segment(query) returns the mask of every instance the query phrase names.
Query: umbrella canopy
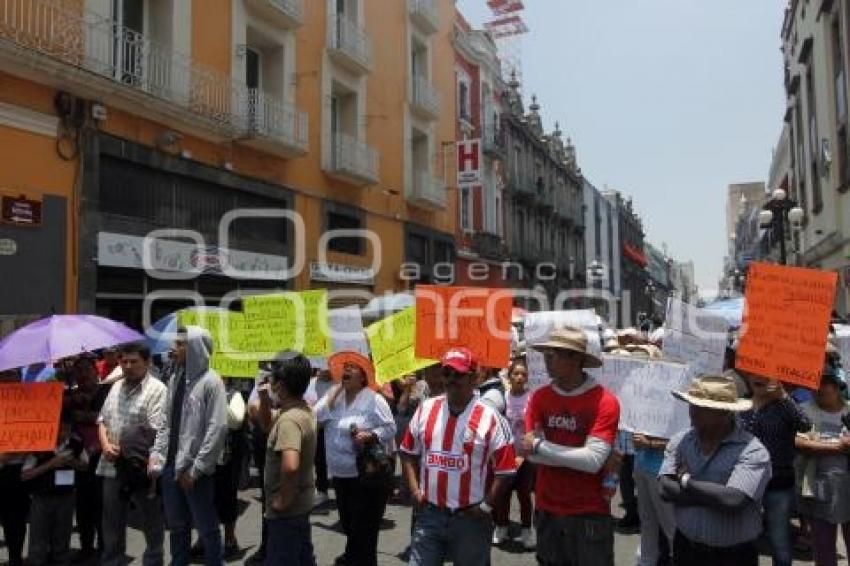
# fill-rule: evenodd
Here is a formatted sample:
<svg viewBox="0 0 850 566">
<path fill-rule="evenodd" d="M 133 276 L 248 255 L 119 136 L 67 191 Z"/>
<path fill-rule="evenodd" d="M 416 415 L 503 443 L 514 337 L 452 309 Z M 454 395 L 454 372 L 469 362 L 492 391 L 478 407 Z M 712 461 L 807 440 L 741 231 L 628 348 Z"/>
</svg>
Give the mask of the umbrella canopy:
<svg viewBox="0 0 850 566">
<path fill-rule="evenodd" d="M 186 311 L 193 311 L 220 312 L 228 310 L 220 307 L 203 307 L 190 307 L 176 311 L 165 316 L 158 320 L 146 330 L 145 341 L 154 355 L 166 353 L 171 350 L 179 326 L 178 313 Z"/>
<path fill-rule="evenodd" d="M 722 299 L 714 302 L 700 309 L 707 314 L 723 318 L 733 327 L 741 327 L 745 302 L 744 297 L 736 297 L 738 298 Z"/>
<path fill-rule="evenodd" d="M 7 369 L 18 368 L 41 362 L 48 363 L 66 357 L 143 339 L 143 335 L 116 321 L 92 315 L 53 315 L 26 325 L 0 341 L 0 371 Z"/>
</svg>

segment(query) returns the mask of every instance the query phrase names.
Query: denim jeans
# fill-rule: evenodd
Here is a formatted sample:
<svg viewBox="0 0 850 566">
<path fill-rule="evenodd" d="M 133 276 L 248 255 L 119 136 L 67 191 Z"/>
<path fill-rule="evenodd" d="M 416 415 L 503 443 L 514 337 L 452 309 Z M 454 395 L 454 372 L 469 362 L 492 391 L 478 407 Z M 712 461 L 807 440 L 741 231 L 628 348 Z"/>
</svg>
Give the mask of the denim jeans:
<svg viewBox="0 0 850 566">
<path fill-rule="evenodd" d="M 204 550 L 204 565 L 209 566 L 223 566 L 222 537 L 214 501 L 215 495 L 215 484 L 213 476 L 200 476 L 196 479 L 193 490 L 185 492 L 176 479 L 173 464 L 163 469 L 162 480 L 163 501 L 166 517 L 166 523 L 170 531 L 170 547 L 173 566 L 188 566 L 190 558 L 191 532 L 193 525 L 197 528 Z"/>
<path fill-rule="evenodd" d="M 490 562 L 490 545 L 493 534 L 493 522 L 488 518 L 472 517 L 462 514 L 452 515 L 429 505 L 419 508 L 413 530 L 413 540 L 410 546 L 410 566 L 441 566 L 447 558 L 455 564 L 466 566 L 487 566 Z"/>
<path fill-rule="evenodd" d="M 162 517 L 162 499 L 157 493 L 151 498 L 148 490 L 136 490 L 128 494 L 123 493 L 121 482 L 115 478 L 103 478 L 103 541 L 104 545 L 100 566 L 122 566 L 125 562 L 128 509 L 132 503 L 141 517 L 141 529 L 144 535 L 146 545 L 142 562 L 144 566 L 163 566 L 163 556 L 164 529 Z"/>
<path fill-rule="evenodd" d="M 266 520 L 268 536 L 264 563 L 269 566 L 316 566 L 316 562 L 311 537 L 311 527 L 308 514 L 297 516 Z"/>
<path fill-rule="evenodd" d="M 590 515 L 556 516 L 540 510 L 536 512 L 537 547 L 536 558 L 540 566 L 614 566 L 614 539 L 613 520 L 610 515 Z"/>
<path fill-rule="evenodd" d="M 764 514 L 766 533 L 771 543 L 773 560 L 773 566 L 792 566 L 792 549 L 790 527 L 790 521 L 795 499 L 795 488 L 792 486 L 787 488 L 766 490 L 763 499 Z"/>
</svg>

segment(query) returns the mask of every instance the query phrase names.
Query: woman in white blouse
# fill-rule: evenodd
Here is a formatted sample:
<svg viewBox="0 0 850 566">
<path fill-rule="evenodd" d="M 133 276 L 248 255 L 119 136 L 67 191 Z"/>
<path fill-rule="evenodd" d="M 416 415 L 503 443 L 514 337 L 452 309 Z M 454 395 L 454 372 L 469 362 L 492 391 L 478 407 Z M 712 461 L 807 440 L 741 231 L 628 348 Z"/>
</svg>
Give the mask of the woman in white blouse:
<svg viewBox="0 0 850 566">
<path fill-rule="evenodd" d="M 376 566 L 378 535 L 391 487 L 360 482 L 357 464 L 357 449 L 376 441 L 390 451 L 396 428 L 390 408 L 383 396 L 375 392 L 377 385 L 374 376 L 374 369 L 369 359 L 355 352 L 340 352 L 330 357 L 328 364 L 333 380 L 342 382 L 327 393 L 315 407 L 318 421 L 324 428 L 328 474 L 332 477 L 342 528 L 347 538 L 345 553 L 336 559 L 335 566 Z"/>
</svg>

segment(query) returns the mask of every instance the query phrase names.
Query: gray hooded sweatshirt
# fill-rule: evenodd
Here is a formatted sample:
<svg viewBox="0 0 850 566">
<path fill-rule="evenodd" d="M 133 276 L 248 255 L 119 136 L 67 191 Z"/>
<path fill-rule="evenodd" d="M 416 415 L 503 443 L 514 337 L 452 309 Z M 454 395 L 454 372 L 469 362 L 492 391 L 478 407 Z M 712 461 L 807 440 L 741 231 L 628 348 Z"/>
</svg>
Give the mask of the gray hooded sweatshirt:
<svg viewBox="0 0 850 566">
<path fill-rule="evenodd" d="M 186 469 L 194 477 L 213 474 L 223 449 L 227 432 L 227 411 L 226 392 L 223 382 L 217 373 L 209 368 L 209 362 L 213 349 L 213 340 L 205 329 L 195 326 L 187 326 L 186 376 L 180 423 L 179 440 L 174 463 L 176 477 Z M 180 368 L 176 368 L 169 381 L 166 401 L 164 425 L 159 429 L 151 454 L 151 469 L 161 473 L 166 463 L 171 435 L 172 413 L 175 390 L 180 380 Z"/>
</svg>

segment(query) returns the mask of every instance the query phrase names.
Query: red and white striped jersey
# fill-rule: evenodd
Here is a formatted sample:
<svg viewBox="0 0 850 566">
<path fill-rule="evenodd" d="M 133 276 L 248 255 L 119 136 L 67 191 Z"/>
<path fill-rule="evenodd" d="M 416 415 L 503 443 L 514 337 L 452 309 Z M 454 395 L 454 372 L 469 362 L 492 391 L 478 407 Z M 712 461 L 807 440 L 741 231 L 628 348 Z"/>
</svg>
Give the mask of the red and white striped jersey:
<svg viewBox="0 0 850 566">
<path fill-rule="evenodd" d="M 488 474 L 513 474 L 516 470 L 515 452 L 509 424 L 491 407 L 476 397 L 472 399 L 462 414 L 456 417 L 451 415 L 445 395 L 424 401 L 418 408 L 411 420 L 400 447 L 403 452 L 420 457 L 420 485 L 426 500 L 432 504 L 442 508 L 456 509 L 476 504 L 484 499 Z"/>
</svg>

